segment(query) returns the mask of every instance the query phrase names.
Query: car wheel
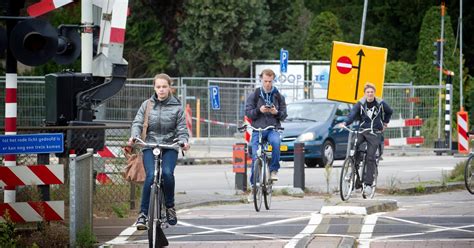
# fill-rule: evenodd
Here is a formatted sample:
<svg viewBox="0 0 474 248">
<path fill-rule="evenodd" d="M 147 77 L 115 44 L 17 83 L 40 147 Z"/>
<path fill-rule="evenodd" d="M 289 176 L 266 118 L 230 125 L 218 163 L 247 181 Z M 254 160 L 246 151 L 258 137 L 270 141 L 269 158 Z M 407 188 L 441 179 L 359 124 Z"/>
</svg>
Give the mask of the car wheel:
<svg viewBox="0 0 474 248">
<path fill-rule="evenodd" d="M 318 164 L 318 163 L 317 159 L 305 159 L 305 163 L 308 168 L 315 168 Z"/>
<path fill-rule="evenodd" d="M 321 154 L 322 154 L 321 160 L 320 158 L 318 162 L 318 163 L 320 167 L 324 167 L 327 165 L 332 165 L 334 161 L 335 152 L 334 145 L 331 141 L 327 140 L 323 143 Z"/>
</svg>

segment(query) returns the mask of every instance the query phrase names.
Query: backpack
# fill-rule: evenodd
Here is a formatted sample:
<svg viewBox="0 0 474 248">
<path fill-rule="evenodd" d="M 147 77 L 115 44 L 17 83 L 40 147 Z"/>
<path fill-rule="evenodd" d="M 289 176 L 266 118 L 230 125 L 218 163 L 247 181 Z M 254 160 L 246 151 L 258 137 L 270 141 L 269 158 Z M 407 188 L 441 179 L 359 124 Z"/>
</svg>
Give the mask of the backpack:
<svg viewBox="0 0 474 248">
<path fill-rule="evenodd" d="M 256 88 L 256 89 L 254 93 L 256 97 L 254 97 L 254 106 L 257 106 L 258 100 L 260 96 L 260 87 Z M 281 95 L 278 90 L 275 94 L 275 97 L 279 104 L 281 104 Z"/>
</svg>

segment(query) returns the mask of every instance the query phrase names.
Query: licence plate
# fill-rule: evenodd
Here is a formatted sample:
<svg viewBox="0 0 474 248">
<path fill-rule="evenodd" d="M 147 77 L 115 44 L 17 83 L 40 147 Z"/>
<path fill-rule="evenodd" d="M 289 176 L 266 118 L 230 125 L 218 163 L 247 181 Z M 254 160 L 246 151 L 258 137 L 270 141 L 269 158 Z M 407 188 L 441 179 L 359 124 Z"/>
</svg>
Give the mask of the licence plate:
<svg viewBox="0 0 474 248">
<path fill-rule="evenodd" d="M 281 145 L 280 147 L 280 151 L 288 151 L 288 146 L 286 145 Z M 270 145 L 268 145 L 267 149 L 268 151 L 272 151 L 272 146 Z"/>
</svg>

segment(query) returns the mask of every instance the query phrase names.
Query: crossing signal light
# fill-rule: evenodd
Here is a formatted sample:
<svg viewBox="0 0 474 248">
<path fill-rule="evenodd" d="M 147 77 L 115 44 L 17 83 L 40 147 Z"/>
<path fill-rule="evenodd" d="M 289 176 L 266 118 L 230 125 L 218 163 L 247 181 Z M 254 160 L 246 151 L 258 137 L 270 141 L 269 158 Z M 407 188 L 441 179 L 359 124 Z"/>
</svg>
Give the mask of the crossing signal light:
<svg viewBox="0 0 474 248">
<path fill-rule="evenodd" d="M 33 19 L 29 19 L 19 22 L 13 29 L 10 37 L 10 49 L 17 60 L 26 65 L 31 66 L 37 66 L 45 63 L 52 59 L 59 64 L 69 64 L 75 61 L 80 56 L 81 43 L 80 36 L 75 26 L 60 26 L 58 31 L 56 28 L 52 27 L 50 23 L 44 20 L 35 18 Z"/>
</svg>

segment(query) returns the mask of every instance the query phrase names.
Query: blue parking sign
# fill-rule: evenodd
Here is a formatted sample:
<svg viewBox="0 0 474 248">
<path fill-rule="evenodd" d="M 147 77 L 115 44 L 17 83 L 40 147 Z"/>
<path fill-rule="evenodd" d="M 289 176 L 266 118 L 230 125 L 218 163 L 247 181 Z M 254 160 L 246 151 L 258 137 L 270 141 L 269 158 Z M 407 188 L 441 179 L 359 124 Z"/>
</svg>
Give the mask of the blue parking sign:
<svg viewBox="0 0 474 248">
<path fill-rule="evenodd" d="M 211 86 L 209 87 L 210 93 L 210 98 L 211 106 L 213 110 L 220 110 L 220 104 L 219 87 L 217 86 Z"/>
<path fill-rule="evenodd" d="M 280 52 L 280 72 L 282 73 L 286 73 L 288 68 L 288 62 L 289 52 L 287 50 L 281 49 Z"/>
</svg>

